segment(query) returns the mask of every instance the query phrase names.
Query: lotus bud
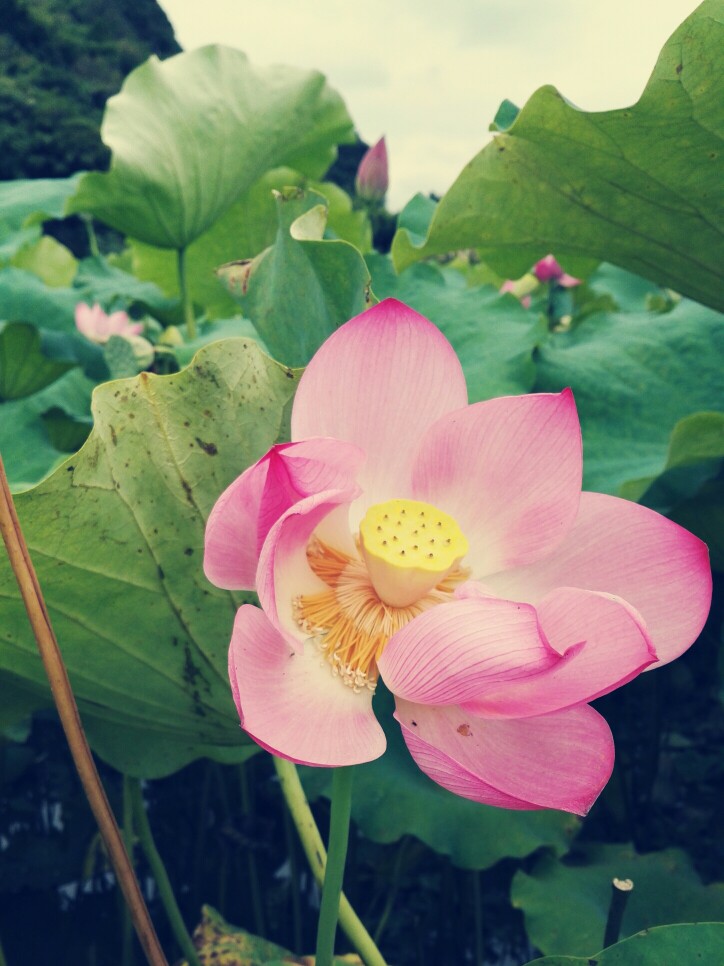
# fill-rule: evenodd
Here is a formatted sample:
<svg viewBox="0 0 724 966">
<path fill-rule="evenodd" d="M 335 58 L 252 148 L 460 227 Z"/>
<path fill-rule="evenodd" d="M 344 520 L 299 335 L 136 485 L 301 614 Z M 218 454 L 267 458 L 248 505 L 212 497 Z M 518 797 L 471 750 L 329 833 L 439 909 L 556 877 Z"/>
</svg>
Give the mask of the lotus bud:
<svg viewBox="0 0 724 966">
<path fill-rule="evenodd" d="M 355 179 L 355 189 L 359 198 L 369 201 L 383 201 L 388 189 L 389 183 L 387 150 L 384 135 L 377 143 L 366 152 L 361 161 Z"/>
<path fill-rule="evenodd" d="M 549 254 L 535 264 L 533 268 L 533 273 L 539 282 L 549 282 L 554 281 L 559 285 L 566 288 L 575 286 L 581 283 L 581 280 L 565 273 L 553 255 Z"/>
</svg>

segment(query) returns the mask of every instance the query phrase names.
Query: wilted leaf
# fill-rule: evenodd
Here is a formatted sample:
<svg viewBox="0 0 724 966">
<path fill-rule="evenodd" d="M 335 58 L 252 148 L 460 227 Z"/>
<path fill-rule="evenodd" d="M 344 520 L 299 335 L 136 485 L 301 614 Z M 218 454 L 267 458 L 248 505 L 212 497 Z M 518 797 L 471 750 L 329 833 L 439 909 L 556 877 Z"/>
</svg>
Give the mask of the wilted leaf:
<svg viewBox="0 0 724 966">
<path fill-rule="evenodd" d="M 202 349 L 189 369 L 165 378 L 148 374 L 99 386 L 93 396 L 94 430 L 83 448 L 45 482 L 17 497 L 18 513 L 90 737 L 97 720 L 105 755 L 131 773 L 144 776 L 166 774 L 200 754 L 243 757 L 251 746 L 239 727 L 227 680 L 226 653 L 234 615 L 241 598 L 211 587 L 201 571 L 205 518 L 223 488 L 276 441 L 285 404 L 296 386 L 296 375 L 268 359 L 250 342 L 230 340 Z M 44 683 L 44 675 L 8 563 L 0 560 L 0 666 L 33 683 Z M 117 743 L 107 737 L 112 724 Z"/>
</svg>

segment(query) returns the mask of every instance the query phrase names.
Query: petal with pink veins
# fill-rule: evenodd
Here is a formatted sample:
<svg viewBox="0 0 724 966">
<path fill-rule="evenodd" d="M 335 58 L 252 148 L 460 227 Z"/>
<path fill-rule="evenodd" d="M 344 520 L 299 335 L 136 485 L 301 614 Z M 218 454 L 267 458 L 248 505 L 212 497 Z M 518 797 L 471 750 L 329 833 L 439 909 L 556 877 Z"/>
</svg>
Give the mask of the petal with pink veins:
<svg viewBox="0 0 724 966">
<path fill-rule="evenodd" d="M 369 458 L 358 477 L 364 493 L 364 505 L 359 506 L 360 515 L 368 506 L 393 498 L 409 496 L 412 461 L 423 433 L 442 415 L 467 405 L 467 393 L 462 368 L 450 344 L 432 323 L 395 299 L 387 299 L 341 326 L 319 349 L 303 374 L 295 397 L 291 424 L 294 441 L 311 436 L 329 436 L 351 442 L 363 449 Z"/>
<path fill-rule="evenodd" d="M 587 813 L 610 777 L 614 758 L 613 740 L 607 723 L 594 709 L 586 705 L 532 718 L 505 720 L 480 719 L 456 706 L 430 707 L 397 699 L 397 714 L 408 749 L 422 771 L 439 784 L 458 795 L 488 804 L 517 809 L 554 808 L 582 815 Z"/>
<path fill-rule="evenodd" d="M 575 519 L 579 503 L 582 472 L 581 434 L 574 400 L 570 389 L 558 394 L 536 394 L 492 399 L 442 417 L 424 437 L 413 470 L 413 496 L 438 506 L 456 519 L 471 546 L 465 561 L 478 579 L 490 573 L 532 562 L 551 553 L 561 543 Z"/>
<path fill-rule="evenodd" d="M 242 726 L 255 741 L 270 752 L 298 763 L 327 767 L 351 765 L 373 760 L 383 754 L 386 744 L 384 734 L 372 711 L 372 694 L 366 689 L 357 694 L 334 676 L 330 666 L 313 646 L 307 645 L 301 653 L 295 652 L 275 629 L 261 610 L 245 604 L 237 613 L 229 651 L 229 674 L 234 698 Z"/>
<path fill-rule="evenodd" d="M 273 447 L 264 457 L 238 477 L 218 498 L 207 521 L 205 537 L 204 571 L 210 582 L 225 589 L 254 589 L 260 550 L 270 529 L 285 511 L 304 498 L 317 492 L 353 484 L 365 455 L 353 445 L 335 439 L 310 439 L 294 444 L 284 444 Z"/>
<path fill-rule="evenodd" d="M 640 614 L 619 597 L 572 588 L 558 588 L 539 602 L 536 609 L 542 630 L 550 644 L 564 658 L 540 673 L 492 687 L 473 699 L 459 702 L 470 712 L 485 717 L 519 718 L 545 714 L 593 700 L 626 683 L 657 660 Z"/>
<path fill-rule="evenodd" d="M 386 686 L 396 695 L 407 700 L 428 705 L 461 704 L 476 697 L 490 687 L 504 689 L 520 678 L 527 679 L 559 662 L 560 658 L 541 635 L 535 607 L 494 598 L 458 600 L 435 607 L 418 616 L 392 637 L 377 664 Z"/>
<path fill-rule="evenodd" d="M 306 550 L 313 532 L 331 516 L 344 532 L 348 506 L 360 493 L 359 488 L 352 484 L 345 489 L 331 489 L 309 496 L 290 507 L 271 528 L 262 547 L 256 574 L 256 589 L 261 605 L 272 623 L 296 649 L 301 650 L 302 632 L 296 622 L 293 609 L 294 599 L 301 595 L 327 590 L 327 586 L 312 572 L 307 560 Z M 342 545 L 344 536 L 349 540 L 348 530 L 334 546 Z"/>
<path fill-rule="evenodd" d="M 624 599 L 640 613 L 658 657 L 655 667 L 675 659 L 696 640 L 706 620 L 711 600 L 711 576 L 706 545 L 691 533 L 650 509 L 613 496 L 583 492 L 576 521 L 563 542 L 549 557 L 533 564 L 485 577 L 485 583 L 500 597 L 535 603 L 559 586 L 575 587 L 613 594 Z"/>
</svg>

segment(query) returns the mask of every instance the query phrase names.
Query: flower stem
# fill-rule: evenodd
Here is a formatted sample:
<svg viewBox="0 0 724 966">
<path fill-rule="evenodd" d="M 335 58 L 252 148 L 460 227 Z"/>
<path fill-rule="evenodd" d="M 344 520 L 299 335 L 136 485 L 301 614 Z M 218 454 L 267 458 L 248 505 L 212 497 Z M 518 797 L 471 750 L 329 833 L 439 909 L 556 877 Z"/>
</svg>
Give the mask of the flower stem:
<svg viewBox="0 0 724 966">
<path fill-rule="evenodd" d="M 352 767 L 339 767 L 333 771 L 333 783 L 328 854 L 325 872 L 317 936 L 315 966 L 333 966 L 334 952 L 334 945 L 340 909 L 340 899 L 348 846 L 353 772 Z"/>
<path fill-rule="evenodd" d="M 90 751 L 62 657 L 15 509 L 3 464 L 0 457 L 0 530 L 37 644 L 73 760 L 117 878 L 129 907 L 140 942 L 150 966 L 169 966 L 157 937 L 116 822 Z"/>
<path fill-rule="evenodd" d="M 143 799 L 140 781 L 134 778 L 129 778 L 130 794 L 132 804 L 134 825 L 139 840 L 147 859 L 158 888 L 160 897 L 176 940 L 187 960 L 188 966 L 200 966 L 196 949 L 186 928 L 164 865 L 155 844 Z"/>
<path fill-rule="evenodd" d="M 247 878 L 252 902 L 253 918 L 256 934 L 262 936 L 266 934 L 263 898 L 260 884 L 258 867 L 255 854 L 252 848 L 246 847 Z M 243 813 L 250 821 L 253 816 L 253 804 L 248 774 L 248 770 L 251 760 L 250 758 L 239 767 L 239 777 L 241 801 Z"/>
<path fill-rule="evenodd" d="M 184 318 L 187 330 L 188 339 L 192 340 L 196 338 L 196 322 L 192 303 L 189 290 L 186 269 L 186 248 L 182 247 L 177 250 L 177 262 L 178 280 Z"/>
<path fill-rule="evenodd" d="M 275 756 L 273 760 L 282 791 L 312 872 L 317 882 L 321 885 L 324 880 L 327 857 L 323 842 L 300 781 L 296 767 L 293 763 Z M 387 966 L 383 957 L 346 897 L 342 894 L 339 901 L 339 924 L 356 950 L 367 966 Z"/>
</svg>

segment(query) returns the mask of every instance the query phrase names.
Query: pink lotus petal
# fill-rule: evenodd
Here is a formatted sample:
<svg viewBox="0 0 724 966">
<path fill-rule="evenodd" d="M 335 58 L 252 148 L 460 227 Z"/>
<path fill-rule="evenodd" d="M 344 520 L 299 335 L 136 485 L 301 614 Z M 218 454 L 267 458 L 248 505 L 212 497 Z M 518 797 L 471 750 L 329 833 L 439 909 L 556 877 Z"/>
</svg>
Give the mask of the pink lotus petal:
<svg viewBox="0 0 724 966">
<path fill-rule="evenodd" d="M 595 493 L 583 493 L 577 518 L 566 538 L 550 557 L 528 566 L 486 577 L 485 582 L 501 597 L 535 603 L 558 586 L 576 587 L 618 595 L 634 607 L 642 616 L 659 660 L 652 667 L 667 663 L 682 654 L 699 635 L 707 616 L 711 599 L 711 576 L 706 545 L 692 534 L 652 510 L 616 497 Z"/>
<path fill-rule="evenodd" d="M 556 394 L 542 394 L 492 399 L 442 417 L 424 437 L 413 471 L 413 489 L 415 497 L 438 506 L 456 519 L 471 546 L 466 560 L 477 578 L 549 555 L 565 537 L 576 515 L 580 494 L 582 463 L 580 427 L 571 390 Z"/>
<path fill-rule="evenodd" d="M 565 288 L 569 288 L 574 287 L 581 284 L 582 280 L 572 276 L 564 272 L 557 280 L 557 284 Z"/>
<path fill-rule="evenodd" d="M 88 339 L 102 345 L 113 335 L 126 336 L 139 335 L 144 329 L 143 323 L 132 323 L 126 312 L 120 310 L 108 316 L 96 302 L 91 309 L 86 303 L 77 303 L 75 310 L 75 320 L 77 329 Z"/>
<path fill-rule="evenodd" d="M 590 701 L 626 683 L 657 659 L 639 614 L 620 598 L 584 590 L 561 588 L 552 592 L 536 606 L 542 630 L 551 646 L 565 658 L 538 674 L 492 687 L 471 700 L 459 701 L 471 713 L 483 716 L 519 718 L 544 714 Z"/>
<path fill-rule="evenodd" d="M 489 688 L 505 690 L 518 680 L 545 670 L 561 659 L 541 636 L 536 612 L 533 607 L 494 598 L 478 598 L 453 601 L 426 611 L 408 624 L 391 639 L 378 663 L 385 685 L 396 695 L 407 700 L 432 705 L 460 704 L 475 698 Z"/>
<path fill-rule="evenodd" d="M 398 700 L 395 717 L 400 722 L 407 747 L 421 769 L 434 781 L 458 795 L 489 804 L 522 809 L 554 808 L 582 815 L 587 813 L 612 773 L 614 755 L 613 739 L 605 720 L 591 707 L 584 705 L 539 717 L 511 720 L 488 720 L 477 718 L 455 706 L 435 708 Z"/>
<path fill-rule="evenodd" d="M 295 648 L 299 649 L 303 635 L 296 623 L 293 612 L 293 601 L 297 596 L 326 589 L 326 585 L 313 573 L 307 562 L 306 549 L 312 534 L 318 526 L 339 507 L 346 516 L 347 507 L 360 493 L 358 486 L 350 485 L 346 488 L 330 489 L 310 496 L 296 503 L 285 512 L 270 529 L 262 548 L 256 575 L 256 590 L 265 613 L 273 624 Z M 340 546 L 340 540 L 333 545 Z"/>
<path fill-rule="evenodd" d="M 384 734 L 372 711 L 372 693 L 367 690 L 355 693 L 334 676 L 330 667 L 313 647 L 307 646 L 299 653 L 293 650 L 258 608 L 245 604 L 237 613 L 229 651 L 229 674 L 234 698 L 243 728 L 263 747 L 277 755 L 302 764 L 332 767 L 362 763 L 383 755 L 386 745 Z"/>
<path fill-rule="evenodd" d="M 369 460 L 358 476 L 365 495 L 359 510 L 387 499 L 409 495 L 412 458 L 425 431 L 443 414 L 467 405 L 467 392 L 461 366 L 450 344 L 436 327 L 410 308 L 393 299 L 387 299 L 343 325 L 319 348 L 299 382 L 292 415 L 292 439 L 297 440 L 312 436 L 329 436 L 356 444 L 367 454 Z"/>
<path fill-rule="evenodd" d="M 235 480 L 218 498 L 207 521 L 205 540 L 204 571 L 211 583 L 226 589 L 254 589 L 258 562 L 262 546 L 270 529 L 283 513 L 300 500 L 317 492 L 352 485 L 365 456 L 356 446 L 338 440 L 326 439 L 311 439 L 294 444 L 284 444 L 273 447 L 264 457 Z"/>
</svg>

